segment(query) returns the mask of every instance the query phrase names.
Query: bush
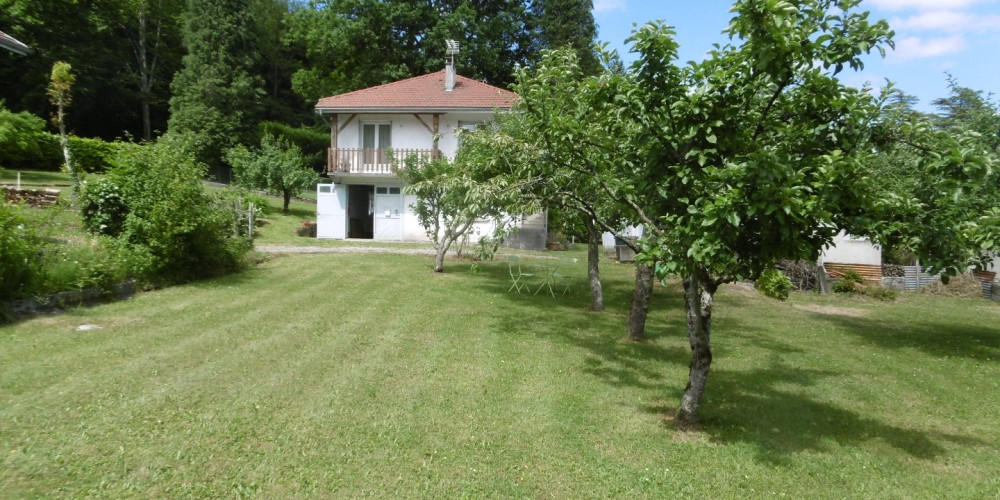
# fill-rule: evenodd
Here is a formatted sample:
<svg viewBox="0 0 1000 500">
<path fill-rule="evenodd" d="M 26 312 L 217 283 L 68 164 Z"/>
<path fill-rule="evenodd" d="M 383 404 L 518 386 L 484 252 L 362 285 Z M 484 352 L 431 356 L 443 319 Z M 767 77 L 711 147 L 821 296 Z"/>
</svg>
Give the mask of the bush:
<svg viewBox="0 0 1000 500">
<path fill-rule="evenodd" d="M 101 178 L 86 182 L 82 191 L 80 199 L 80 211 L 83 224 L 86 229 L 93 234 L 103 235 L 115 237 L 120 234 L 124 226 L 128 213 L 128 209 L 117 185 L 107 178 Z"/>
<path fill-rule="evenodd" d="M 76 166 L 82 171 L 91 173 L 98 172 L 105 172 L 110 169 L 113 161 L 122 145 L 120 142 L 108 142 L 95 138 L 72 137 L 72 135 L 69 139 L 69 146 Z"/>
<path fill-rule="evenodd" d="M 9 169 L 22 170 L 28 169 L 58 171 L 63 161 L 62 155 L 57 138 L 53 135 L 46 132 L 46 124 L 44 120 L 27 112 L 14 113 L 8 110 L 0 100 L 0 164 Z"/>
<path fill-rule="evenodd" d="M 40 249 L 40 244 L 31 228 L 20 214 L 18 208 L 14 206 L 0 203 L 0 300 L 9 300 L 23 298 L 32 294 L 39 284 L 41 276 L 41 267 L 38 261 L 38 256 Z"/>
<path fill-rule="evenodd" d="M 769 269 L 764 271 L 755 283 L 756 289 L 765 296 L 783 301 L 787 299 L 790 291 L 794 287 L 789 278 L 780 271 L 775 269 Z"/>
<path fill-rule="evenodd" d="M 897 294 L 894 290 L 877 285 L 867 284 L 865 279 L 858 273 L 851 269 L 844 271 L 844 276 L 833 284 L 831 288 L 836 293 L 864 295 L 882 301 L 892 301 L 896 299 Z"/>
<path fill-rule="evenodd" d="M 267 205 L 267 200 L 261 195 L 239 187 L 232 187 L 213 193 L 211 204 L 218 210 L 232 215 L 228 223 L 232 235 L 253 238 L 249 226 L 251 214 L 249 208 L 250 204 L 254 205 L 253 216 L 254 221 L 260 220 L 264 213 L 264 209 Z"/>
<path fill-rule="evenodd" d="M 329 130 L 325 126 L 320 128 L 307 126 L 293 127 L 283 123 L 270 121 L 260 122 L 259 131 L 261 138 L 268 135 L 279 137 L 298 147 L 301 151 L 306 152 L 307 164 L 315 171 L 320 173 L 326 171 L 326 151 L 330 143 L 330 137 Z"/>
<path fill-rule="evenodd" d="M 843 273 L 843 277 L 833 283 L 831 289 L 837 293 L 845 293 L 849 294 L 854 293 L 862 293 L 865 286 L 865 281 L 863 277 L 853 269 L 848 269 Z"/>
<path fill-rule="evenodd" d="M 237 215 L 232 211 L 214 204 L 200 183 L 206 169 L 170 140 L 162 139 L 156 143 L 123 148 L 108 176 L 109 181 L 117 187 L 128 212 L 118 238 L 120 243 L 136 254 L 136 262 L 146 276 L 160 283 L 185 282 L 234 271 L 244 264 L 246 255 L 252 246 L 248 239 L 233 234 L 233 225 Z"/>
</svg>

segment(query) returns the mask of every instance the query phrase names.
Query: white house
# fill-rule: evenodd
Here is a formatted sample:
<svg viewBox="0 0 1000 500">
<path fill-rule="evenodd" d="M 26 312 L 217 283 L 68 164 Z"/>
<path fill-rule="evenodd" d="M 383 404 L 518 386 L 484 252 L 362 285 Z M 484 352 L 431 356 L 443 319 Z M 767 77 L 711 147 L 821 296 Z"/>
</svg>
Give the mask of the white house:
<svg viewBox="0 0 1000 500">
<path fill-rule="evenodd" d="M 315 110 L 330 126 L 330 145 L 327 156 L 327 174 L 334 182 L 317 187 L 317 237 L 335 239 L 355 238 L 391 241 L 427 241 L 427 235 L 410 208 L 416 201 L 415 196 L 402 193 L 403 182 L 397 175 L 390 159 L 416 155 L 424 157 L 454 157 L 459 145 L 459 130 L 473 128 L 492 119 L 496 111 L 510 109 L 519 99 L 515 93 L 456 74 L 453 62 L 449 62 L 443 71 L 320 99 Z M 515 239 L 522 240 L 522 246 L 544 248 L 545 216 L 527 217 Z M 492 231 L 492 222 L 485 221 L 476 227 L 482 235 Z"/>
</svg>

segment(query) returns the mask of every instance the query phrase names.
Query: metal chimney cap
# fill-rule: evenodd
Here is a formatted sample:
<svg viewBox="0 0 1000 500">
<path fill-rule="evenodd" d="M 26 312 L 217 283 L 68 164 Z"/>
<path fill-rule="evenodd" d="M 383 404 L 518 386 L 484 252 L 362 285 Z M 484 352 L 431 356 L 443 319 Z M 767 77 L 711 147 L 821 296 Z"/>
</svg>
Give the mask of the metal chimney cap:
<svg viewBox="0 0 1000 500">
<path fill-rule="evenodd" d="M 459 53 L 459 42 L 454 40 L 448 39 L 446 41 L 447 50 L 446 48 L 446 55 L 453 55 Z"/>
</svg>

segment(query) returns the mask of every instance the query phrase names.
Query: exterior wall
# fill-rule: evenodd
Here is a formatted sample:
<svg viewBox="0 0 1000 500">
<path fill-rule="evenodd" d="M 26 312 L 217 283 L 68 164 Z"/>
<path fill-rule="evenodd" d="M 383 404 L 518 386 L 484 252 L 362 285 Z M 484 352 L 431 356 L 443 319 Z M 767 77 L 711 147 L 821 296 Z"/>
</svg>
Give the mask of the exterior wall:
<svg viewBox="0 0 1000 500">
<path fill-rule="evenodd" d="M 602 245 L 605 252 L 610 253 L 616 253 L 616 243 L 615 236 L 609 232 L 604 232 L 602 235 Z M 641 238 L 643 234 L 643 225 L 636 225 L 634 226 L 626 227 L 622 232 L 622 236 Z"/>
<path fill-rule="evenodd" d="M 391 147 L 402 149 L 431 149 L 433 144 L 433 135 L 411 114 L 358 114 L 338 136 L 338 148 L 360 148 L 362 123 L 392 123 Z M 491 120 L 494 114 L 490 113 L 450 113 L 442 114 L 439 119 L 439 150 L 442 155 L 450 158 L 454 156 L 458 148 L 458 138 L 456 132 L 461 122 L 481 123 Z M 429 114 L 419 114 L 429 127 L 433 127 L 433 116 Z M 340 123 L 347 119 L 351 115 L 340 114 Z"/>
<path fill-rule="evenodd" d="M 858 238 L 841 231 L 834 239 L 832 245 L 825 247 L 819 258 L 819 264 L 824 262 L 851 264 L 881 265 L 881 249 L 866 238 Z"/>
<path fill-rule="evenodd" d="M 433 135 L 411 114 L 358 114 L 338 136 L 338 148 L 361 148 L 361 126 L 366 123 L 392 123 L 391 147 L 398 149 L 419 149 L 430 150 L 433 146 Z M 465 124 L 483 123 L 492 120 L 493 112 L 476 113 L 448 113 L 440 115 L 438 149 L 443 156 L 453 158 L 459 146 L 458 130 Z M 346 199 L 317 205 L 318 237 L 341 239 L 346 237 L 346 214 L 343 210 L 337 211 L 336 207 L 347 203 Z M 509 240 L 510 246 L 531 249 L 544 249 L 546 237 L 546 221 L 543 213 L 525 218 L 523 230 Z M 334 176 L 335 183 L 332 192 L 346 196 L 347 185 L 371 185 L 377 187 L 403 187 L 403 181 L 394 175 L 361 175 L 351 174 Z M 402 241 L 429 242 L 424 228 L 419 223 L 411 208 L 416 202 L 416 196 L 402 193 Z M 491 221 L 481 221 L 475 225 L 468 241 L 475 243 L 481 237 L 491 235 L 496 225 Z M 433 115 L 420 113 L 420 118 L 433 128 Z M 351 115 L 340 114 L 340 124 Z M 321 207 L 328 213 L 320 213 Z M 375 224 L 380 224 L 376 217 Z"/>
</svg>

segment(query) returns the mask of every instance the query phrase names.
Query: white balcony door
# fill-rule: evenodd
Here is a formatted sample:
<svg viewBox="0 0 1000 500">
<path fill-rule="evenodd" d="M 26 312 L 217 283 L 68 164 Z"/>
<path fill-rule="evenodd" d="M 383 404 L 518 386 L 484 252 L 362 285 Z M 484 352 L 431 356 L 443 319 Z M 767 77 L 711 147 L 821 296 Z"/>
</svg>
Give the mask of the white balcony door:
<svg viewBox="0 0 1000 500">
<path fill-rule="evenodd" d="M 377 186 L 375 190 L 374 207 L 374 239 L 387 240 L 403 240 L 402 214 L 403 206 L 403 196 L 399 187 L 385 187 Z"/>
<path fill-rule="evenodd" d="M 391 123 L 362 123 L 362 131 L 361 136 L 363 152 L 363 163 L 366 165 L 384 165 L 389 163 L 389 159 L 385 153 L 385 151 L 391 148 Z"/>
</svg>

